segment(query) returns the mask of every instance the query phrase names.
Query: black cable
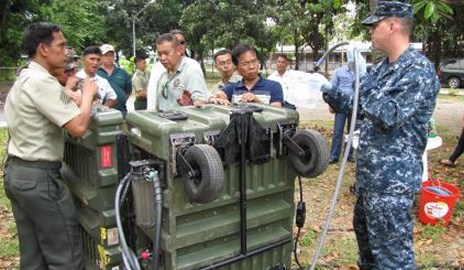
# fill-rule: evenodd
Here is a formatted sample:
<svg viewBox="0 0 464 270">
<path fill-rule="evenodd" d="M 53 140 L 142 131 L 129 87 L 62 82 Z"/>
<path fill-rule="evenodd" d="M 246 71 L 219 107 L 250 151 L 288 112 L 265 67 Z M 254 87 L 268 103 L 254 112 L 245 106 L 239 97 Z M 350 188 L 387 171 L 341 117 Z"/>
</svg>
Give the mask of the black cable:
<svg viewBox="0 0 464 270">
<path fill-rule="evenodd" d="M 299 238 L 302 226 L 304 225 L 304 222 L 305 216 L 300 216 L 302 213 L 298 210 L 303 210 L 303 212 L 305 212 L 305 208 L 304 204 L 303 197 L 302 183 L 301 176 L 298 175 L 298 181 L 299 185 L 300 197 L 297 208 L 296 219 L 296 224 L 298 228 L 298 230 L 295 239 L 293 251 L 295 261 L 299 268 L 299 269 L 303 270 L 303 268 L 300 263 L 298 257 L 297 250 Z"/>
</svg>

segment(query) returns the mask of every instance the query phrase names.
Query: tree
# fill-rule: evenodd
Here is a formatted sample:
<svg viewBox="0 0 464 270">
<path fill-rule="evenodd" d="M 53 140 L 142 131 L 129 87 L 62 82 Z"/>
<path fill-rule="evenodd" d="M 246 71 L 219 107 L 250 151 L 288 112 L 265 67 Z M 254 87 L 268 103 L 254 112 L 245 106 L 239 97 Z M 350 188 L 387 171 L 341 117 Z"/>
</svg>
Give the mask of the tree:
<svg viewBox="0 0 464 270">
<path fill-rule="evenodd" d="M 345 11 L 342 0 L 319 0 L 315 1 L 303 0 L 277 0 L 273 14 L 273 18 L 276 22 L 277 27 L 282 36 L 287 35 L 286 33 L 292 37 L 295 48 L 295 68 L 298 69 L 299 65 L 299 49 L 304 43 L 311 48 L 313 53 L 312 58 L 317 59 L 318 53 L 328 42 L 333 30 L 333 17 L 337 14 Z"/>
<path fill-rule="evenodd" d="M 51 1 L 29 0 L 2 0 L 0 4 L 0 66 L 15 66 L 20 56 L 22 43 L 22 35 L 24 27 L 33 22 L 44 20 L 45 16 L 50 13 L 50 5 Z"/>
<path fill-rule="evenodd" d="M 256 46 L 258 51 L 258 56 L 264 63 L 264 59 L 269 52 L 274 49 L 277 40 L 275 35 L 270 28 L 266 26 L 267 1 L 254 1 L 236 0 L 232 1 L 220 0 L 197 0 L 183 11 L 182 18 L 180 23 L 181 27 L 185 30 L 190 47 L 197 53 L 201 64 L 205 52 L 211 51 L 216 48 L 227 48 L 231 49 L 240 43 L 246 43 Z"/>
<path fill-rule="evenodd" d="M 440 62 L 442 47 L 442 40 L 447 20 L 452 20 L 453 10 L 444 0 L 413 0 L 412 3 L 414 7 L 415 16 L 418 20 L 419 27 L 415 28 L 419 30 L 419 36 L 423 37 L 424 44 L 428 55 L 433 61 L 437 69 Z"/>
<path fill-rule="evenodd" d="M 49 21 L 56 23 L 60 26 L 67 40 L 67 44 L 79 51 L 82 51 L 86 46 L 100 44 L 106 41 L 106 27 L 104 17 L 98 13 L 98 5 L 92 0 L 82 0 L 78 1 L 72 0 L 54 0 L 51 6 L 51 12 L 49 16 Z"/>
<path fill-rule="evenodd" d="M 146 10 L 141 13 L 135 21 L 136 25 L 137 48 L 142 49 L 153 46 L 157 36 L 162 33 L 169 32 L 170 30 L 179 28 L 179 23 L 183 9 L 192 2 L 191 1 L 181 0 L 155 0 L 154 3 L 149 5 Z M 100 0 L 100 12 L 106 17 L 106 34 L 108 38 L 107 42 L 117 45 L 117 49 L 122 51 L 127 55 L 132 55 L 132 20 L 134 16 L 148 4 L 151 0 Z"/>
</svg>

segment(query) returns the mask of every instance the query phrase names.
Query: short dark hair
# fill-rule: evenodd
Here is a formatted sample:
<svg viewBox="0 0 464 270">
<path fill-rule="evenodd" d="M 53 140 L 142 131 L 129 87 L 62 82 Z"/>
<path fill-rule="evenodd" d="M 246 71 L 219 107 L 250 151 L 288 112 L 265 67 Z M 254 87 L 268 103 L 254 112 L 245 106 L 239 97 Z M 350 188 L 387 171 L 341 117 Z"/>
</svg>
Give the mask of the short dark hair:
<svg viewBox="0 0 464 270">
<path fill-rule="evenodd" d="M 229 54 L 233 57 L 232 52 L 231 50 L 223 49 L 221 50 L 220 50 L 214 54 L 213 58 L 215 63 L 217 59 L 217 57 L 224 55 Z"/>
<path fill-rule="evenodd" d="M 142 54 L 135 56 L 134 61 L 135 65 L 136 64 L 140 61 L 147 59 L 146 55 Z"/>
<path fill-rule="evenodd" d="M 290 61 L 287 55 L 283 53 L 279 53 L 278 55 L 277 53 L 277 59 L 280 57 L 284 58 L 287 62 L 291 62 Z"/>
<path fill-rule="evenodd" d="M 96 54 L 101 56 L 102 54 L 102 53 L 101 49 L 97 46 L 91 45 L 93 46 L 89 46 L 85 48 L 83 53 L 83 57 L 89 54 Z"/>
<path fill-rule="evenodd" d="M 257 56 L 257 52 L 255 48 L 254 47 L 247 44 L 238 44 L 232 51 L 232 58 L 234 65 L 238 65 L 240 58 L 241 55 L 246 52 L 251 51 L 253 51 Z"/>
<path fill-rule="evenodd" d="M 157 37 L 155 44 L 158 45 L 159 45 L 165 42 L 170 42 L 174 44 L 175 44 L 176 47 L 179 46 L 179 42 L 177 38 L 173 35 L 175 34 L 168 33 L 164 33 Z"/>
<path fill-rule="evenodd" d="M 23 46 L 29 58 L 33 58 L 36 54 L 38 45 L 42 43 L 49 45 L 53 42 L 53 33 L 61 32 L 60 27 L 56 24 L 51 23 L 47 22 L 37 22 L 29 25 L 25 28 L 23 35 Z"/>
<path fill-rule="evenodd" d="M 180 31 L 182 30 L 177 29 L 173 29 L 169 31 L 169 33 L 174 35 L 177 34 L 181 34 L 184 38 L 185 40 L 185 36 L 184 32 Z"/>
</svg>

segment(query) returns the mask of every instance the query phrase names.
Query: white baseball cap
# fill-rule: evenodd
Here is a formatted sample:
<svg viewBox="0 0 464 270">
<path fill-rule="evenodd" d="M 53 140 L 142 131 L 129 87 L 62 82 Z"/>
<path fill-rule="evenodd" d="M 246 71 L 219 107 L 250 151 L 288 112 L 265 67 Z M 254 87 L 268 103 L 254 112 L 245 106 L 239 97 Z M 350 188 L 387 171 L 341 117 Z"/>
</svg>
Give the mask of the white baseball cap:
<svg viewBox="0 0 464 270">
<path fill-rule="evenodd" d="M 102 52 L 102 55 L 106 54 L 108 52 L 115 52 L 114 47 L 112 45 L 108 44 L 103 44 L 100 48 Z"/>
</svg>

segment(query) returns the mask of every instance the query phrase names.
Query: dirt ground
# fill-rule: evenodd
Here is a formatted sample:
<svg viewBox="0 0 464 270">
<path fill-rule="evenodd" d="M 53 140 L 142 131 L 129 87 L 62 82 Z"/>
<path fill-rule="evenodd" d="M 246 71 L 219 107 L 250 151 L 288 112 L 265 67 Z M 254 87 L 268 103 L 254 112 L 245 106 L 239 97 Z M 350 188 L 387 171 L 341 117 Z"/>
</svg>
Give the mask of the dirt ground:
<svg viewBox="0 0 464 270">
<path fill-rule="evenodd" d="M 459 132 L 461 129 L 459 122 L 464 112 L 464 102 L 458 102 L 454 99 L 438 99 L 438 100 L 434 114 L 434 119 L 435 117 L 437 123 L 447 127 L 456 132 Z M 321 100 L 318 100 L 316 104 L 315 108 L 307 109 L 309 108 L 299 109 L 300 117 L 300 121 L 306 121 L 310 122 L 313 120 L 333 120 L 333 114 L 330 113 L 328 109 L 328 105 Z"/>
</svg>

